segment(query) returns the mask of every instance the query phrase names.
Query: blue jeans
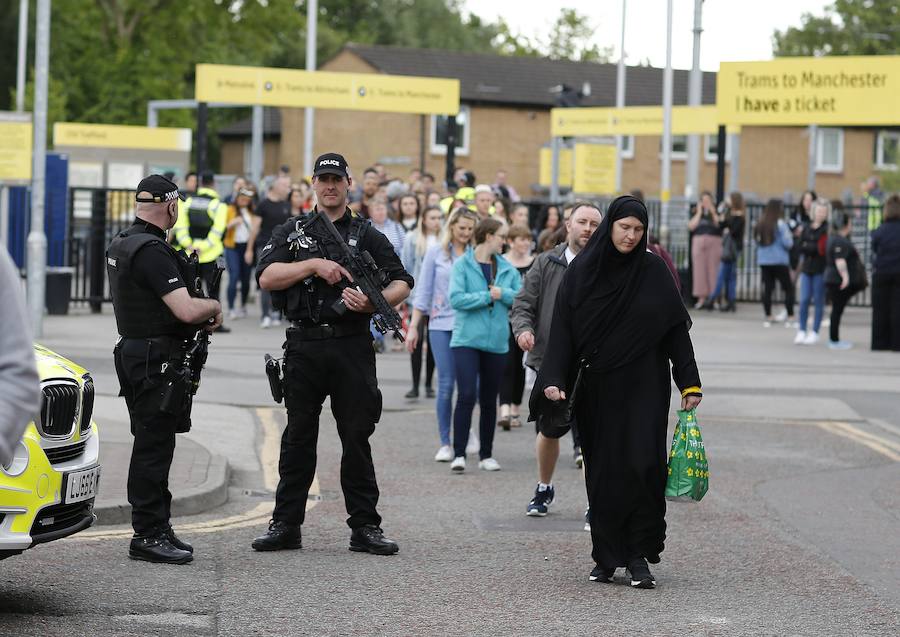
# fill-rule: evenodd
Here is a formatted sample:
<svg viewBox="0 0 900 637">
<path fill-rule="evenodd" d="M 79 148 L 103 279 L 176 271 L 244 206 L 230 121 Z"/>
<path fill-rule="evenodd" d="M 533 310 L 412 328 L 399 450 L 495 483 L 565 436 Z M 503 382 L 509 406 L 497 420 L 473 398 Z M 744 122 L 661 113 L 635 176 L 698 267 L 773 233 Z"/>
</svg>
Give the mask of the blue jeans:
<svg viewBox="0 0 900 637">
<path fill-rule="evenodd" d="M 497 397 L 506 364 L 507 354 L 493 353 L 466 347 L 454 347 L 453 351 L 456 373 L 458 391 L 457 402 L 453 422 L 453 437 L 455 457 L 464 457 L 469 435 L 473 411 L 477 397 L 480 410 L 479 432 L 480 436 L 480 459 L 492 458 L 492 446 L 496 424 Z"/>
<path fill-rule="evenodd" d="M 241 307 L 245 307 L 250 289 L 251 266 L 246 263 L 244 259 L 246 244 L 236 244 L 234 248 L 225 248 L 226 264 L 229 278 L 227 290 L 227 301 L 229 310 L 234 309 L 237 292 L 238 283 L 240 283 L 241 289 Z"/>
<path fill-rule="evenodd" d="M 452 411 L 452 400 L 456 376 L 453 352 L 450 346 L 452 331 L 428 329 L 429 345 L 434 357 L 438 378 L 436 408 L 441 445 L 447 446 L 451 445 L 450 438 Z"/>
<path fill-rule="evenodd" d="M 736 283 L 737 273 L 736 262 L 724 262 L 720 262 L 717 281 L 715 289 L 710 298 L 713 300 L 718 299 L 724 290 L 726 298 L 729 303 L 734 303 L 736 298 Z"/>
<path fill-rule="evenodd" d="M 814 274 L 800 273 L 800 287 L 799 330 L 806 331 L 808 319 L 808 309 L 810 300 L 813 300 L 815 309 L 812 331 L 818 333 L 823 317 L 825 302 L 825 287 L 823 274 Z"/>
</svg>

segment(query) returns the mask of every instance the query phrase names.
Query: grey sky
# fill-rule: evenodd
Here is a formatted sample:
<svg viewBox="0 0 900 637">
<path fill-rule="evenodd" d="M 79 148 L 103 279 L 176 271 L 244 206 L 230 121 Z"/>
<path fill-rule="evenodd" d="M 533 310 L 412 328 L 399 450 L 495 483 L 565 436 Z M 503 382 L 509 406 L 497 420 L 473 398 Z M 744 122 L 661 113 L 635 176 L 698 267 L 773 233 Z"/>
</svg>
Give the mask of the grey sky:
<svg viewBox="0 0 900 637">
<path fill-rule="evenodd" d="M 830 0 L 755 0 L 751 2 L 732 0 L 706 0 L 703 5 L 703 36 L 701 46 L 701 68 L 716 71 L 721 61 L 767 60 L 772 58 L 772 32 L 799 25 L 801 16 L 806 11 L 820 16 Z M 614 48 L 614 60 L 618 60 L 621 29 L 621 0 L 566 0 L 559 2 L 549 0 L 465 0 L 465 9 L 490 21 L 502 16 L 513 30 L 530 37 L 537 35 L 543 38 L 563 7 L 572 8 L 589 17 L 596 30 L 595 43 L 601 47 L 610 46 Z M 627 0 L 626 59 L 629 64 L 636 64 L 646 59 L 654 66 L 662 67 L 665 63 L 666 33 L 666 0 Z M 675 68 L 690 68 L 692 61 L 693 0 L 674 0 L 672 61 Z"/>
</svg>

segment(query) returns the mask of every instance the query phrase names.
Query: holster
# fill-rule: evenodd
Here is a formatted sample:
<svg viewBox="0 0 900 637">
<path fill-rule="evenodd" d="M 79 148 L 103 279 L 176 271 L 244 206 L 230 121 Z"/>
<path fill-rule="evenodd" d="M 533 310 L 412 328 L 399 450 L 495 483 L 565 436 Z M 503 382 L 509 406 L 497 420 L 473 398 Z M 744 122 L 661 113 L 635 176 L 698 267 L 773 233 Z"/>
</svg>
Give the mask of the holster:
<svg viewBox="0 0 900 637">
<path fill-rule="evenodd" d="M 265 362 L 265 369 L 273 399 L 277 403 L 281 403 L 284 396 L 284 389 L 280 363 L 269 354 L 265 354 L 264 358 Z"/>
</svg>

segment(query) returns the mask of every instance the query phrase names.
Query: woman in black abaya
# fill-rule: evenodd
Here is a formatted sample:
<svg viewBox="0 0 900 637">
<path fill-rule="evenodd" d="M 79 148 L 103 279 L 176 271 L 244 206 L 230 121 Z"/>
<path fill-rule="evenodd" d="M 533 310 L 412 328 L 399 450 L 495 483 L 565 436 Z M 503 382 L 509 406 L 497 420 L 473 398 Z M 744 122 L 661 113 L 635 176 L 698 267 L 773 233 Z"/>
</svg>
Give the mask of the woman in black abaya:
<svg viewBox="0 0 900 637">
<path fill-rule="evenodd" d="M 555 306 L 550 341 L 531 399 L 532 417 L 559 417 L 563 402 L 571 392 L 574 412 L 582 437 L 595 567 L 589 579 L 610 582 L 617 567 L 626 566 L 634 587 L 653 588 L 656 583 L 646 562 L 657 563 L 664 546 L 666 524 L 664 490 L 667 477 L 667 424 L 671 393 L 669 362 L 676 385 L 681 389 L 683 410 L 697 406 L 702 398 L 699 375 L 688 331 L 691 323 L 671 275 L 662 259 L 647 251 L 648 213 L 643 203 L 628 195 L 613 200 L 603 221 L 584 250 L 568 268 L 560 288 Z"/>
</svg>

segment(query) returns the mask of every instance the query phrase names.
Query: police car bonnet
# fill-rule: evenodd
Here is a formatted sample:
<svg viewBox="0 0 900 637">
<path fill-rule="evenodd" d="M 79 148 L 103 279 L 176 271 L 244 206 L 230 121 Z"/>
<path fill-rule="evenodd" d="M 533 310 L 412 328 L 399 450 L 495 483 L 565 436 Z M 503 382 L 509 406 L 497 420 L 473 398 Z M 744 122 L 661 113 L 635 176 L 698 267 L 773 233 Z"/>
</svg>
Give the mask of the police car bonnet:
<svg viewBox="0 0 900 637">
<path fill-rule="evenodd" d="M 320 156 L 316 159 L 313 176 L 317 176 L 325 174 L 332 174 L 343 177 L 349 177 L 348 167 L 345 159 L 342 155 L 335 153 L 327 153 Z"/>
</svg>

